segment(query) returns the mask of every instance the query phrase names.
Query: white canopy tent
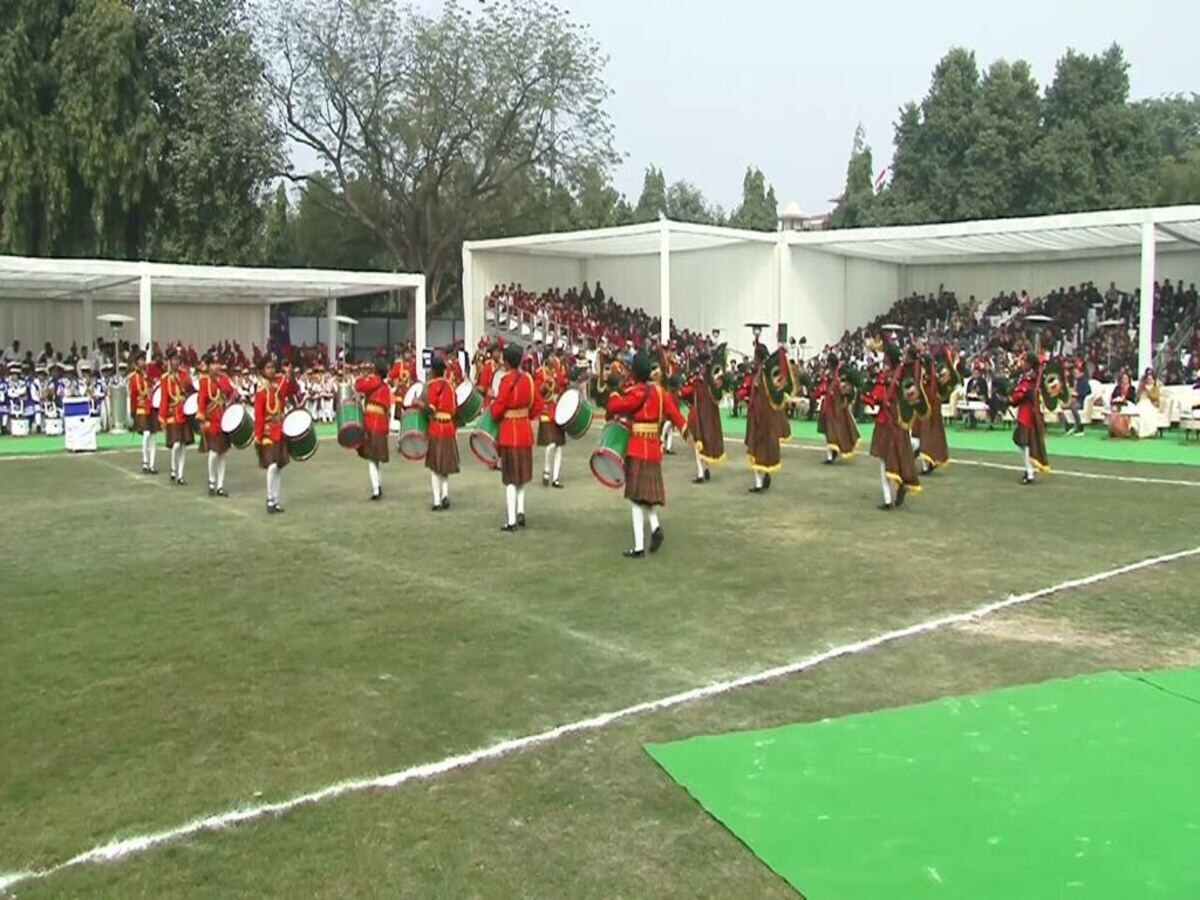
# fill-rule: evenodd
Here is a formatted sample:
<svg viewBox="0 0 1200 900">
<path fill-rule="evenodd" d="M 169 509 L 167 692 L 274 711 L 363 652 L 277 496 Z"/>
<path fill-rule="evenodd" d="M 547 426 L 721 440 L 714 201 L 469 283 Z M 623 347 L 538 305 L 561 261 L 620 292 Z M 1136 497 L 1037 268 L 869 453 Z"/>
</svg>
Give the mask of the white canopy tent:
<svg viewBox="0 0 1200 900">
<path fill-rule="evenodd" d="M 996 293 L 1026 289 L 1035 293 L 1092 279 L 1103 289 L 1110 280 L 1127 289 L 1136 286 L 1149 298 L 1156 276 L 1200 282 L 1200 205 L 930 225 L 815 232 L 784 231 L 765 233 L 663 221 L 616 228 L 468 242 L 463 245 L 464 316 L 468 341 L 473 344 L 484 328 L 484 296 L 494 286 L 517 282 L 534 292 L 601 280 L 609 297 L 662 317 L 664 338 L 672 316 L 679 326 L 706 333 L 716 328 L 733 345 L 745 349 L 751 338 L 743 322 L 788 323 L 792 335 L 806 335 L 810 346 L 821 347 L 887 310 L 898 298 L 915 292 L 930 293 L 942 284 L 964 300 L 973 293 L 985 301 Z M 1138 328 L 1140 365 L 1150 365 L 1153 303 L 1143 303 Z"/>
<path fill-rule="evenodd" d="M 331 363 L 336 354 L 338 298 L 401 290 L 414 292 L 416 343 L 423 347 L 426 331 L 425 276 L 418 274 L 305 269 L 286 269 L 185 265 L 130 261 L 38 258 L 0 256 L 0 347 L 15 339 L 28 341 L 33 349 L 48 339 L 58 346 L 80 339 L 91 345 L 98 313 L 122 313 L 135 316 L 138 326 L 137 344 L 145 347 L 158 336 L 165 340 L 182 339 L 201 346 L 228 339 L 265 345 L 269 335 L 270 305 L 325 299 L 328 325 L 326 343 Z"/>
</svg>

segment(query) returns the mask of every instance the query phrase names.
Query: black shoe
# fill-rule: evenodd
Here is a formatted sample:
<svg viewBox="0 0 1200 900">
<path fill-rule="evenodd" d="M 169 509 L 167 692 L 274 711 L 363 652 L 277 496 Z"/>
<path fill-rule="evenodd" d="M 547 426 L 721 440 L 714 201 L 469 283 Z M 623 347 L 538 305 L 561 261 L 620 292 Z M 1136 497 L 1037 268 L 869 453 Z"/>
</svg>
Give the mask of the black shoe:
<svg viewBox="0 0 1200 900">
<path fill-rule="evenodd" d="M 548 487 L 550 484 L 550 473 L 544 472 L 542 476 L 542 483 L 543 487 Z"/>
<path fill-rule="evenodd" d="M 185 486 L 186 482 L 183 477 L 179 477 L 175 479 L 175 483 L 180 486 Z"/>
<path fill-rule="evenodd" d="M 561 480 L 555 480 L 551 482 L 551 487 L 557 489 L 562 489 L 565 487 Z"/>
<path fill-rule="evenodd" d="M 277 503 L 275 506 L 275 512 L 281 514 L 285 512 L 285 510 L 282 506 Z"/>
<path fill-rule="evenodd" d="M 152 467 L 147 470 L 148 474 L 152 475 L 156 475 L 158 474 L 158 470 Z"/>
<path fill-rule="evenodd" d="M 524 513 L 517 513 L 517 525 L 522 528 L 526 527 L 526 517 Z"/>
<path fill-rule="evenodd" d="M 1031 485 L 1035 483 L 1035 478 L 1031 477 L 1027 474 L 1024 474 L 1018 483 L 1022 485 Z"/>
<path fill-rule="evenodd" d="M 897 489 L 895 501 L 895 506 L 898 510 L 903 504 L 909 488 L 905 484 L 901 483 Z"/>
<path fill-rule="evenodd" d="M 439 504 L 433 504 L 431 507 L 431 511 L 438 512 L 442 510 L 442 506 Z"/>
<path fill-rule="evenodd" d="M 823 464 L 828 465 L 832 465 L 836 460 L 836 456 L 832 456 L 826 458 L 823 462 Z"/>
<path fill-rule="evenodd" d="M 170 473 L 170 482 L 174 484 L 177 480 L 177 479 L 174 473 Z"/>
<path fill-rule="evenodd" d="M 377 491 L 372 494 L 369 499 L 371 501 L 377 501 L 381 500 L 382 495 L 382 491 Z"/>
<path fill-rule="evenodd" d="M 216 497 L 226 498 L 229 496 L 223 487 L 217 488 L 216 493 Z"/>
<path fill-rule="evenodd" d="M 762 487 L 756 486 L 749 489 L 749 492 L 753 494 L 761 493 L 765 489 Z"/>
<path fill-rule="evenodd" d="M 149 474 L 149 467 L 146 465 L 142 465 L 141 469 L 142 475 Z"/>
<path fill-rule="evenodd" d="M 703 476 L 698 476 L 692 480 L 694 484 L 703 484 L 707 481 Z"/>
<path fill-rule="evenodd" d="M 894 508 L 893 504 L 889 503 L 883 503 L 876 508 L 881 511 L 892 511 Z"/>
<path fill-rule="evenodd" d="M 267 512 L 270 516 L 277 512 L 277 507 L 272 503 L 267 503 Z"/>
<path fill-rule="evenodd" d="M 441 510 L 449 510 L 451 505 L 448 497 L 444 497 L 441 503 Z"/>
<path fill-rule="evenodd" d="M 506 524 L 501 526 L 500 531 L 508 533 L 512 533 L 516 531 L 517 526 L 514 524 Z"/>
<path fill-rule="evenodd" d="M 661 526 L 652 532 L 650 541 L 649 552 L 654 553 L 659 550 L 664 540 L 664 534 Z"/>
<path fill-rule="evenodd" d="M 636 550 L 631 548 L 623 551 L 623 556 L 630 559 L 641 558 L 645 555 L 645 550 Z"/>
<path fill-rule="evenodd" d="M 765 473 L 762 487 L 764 491 L 770 488 L 772 482 L 772 478 L 770 473 Z"/>
<path fill-rule="evenodd" d="M 207 490 L 208 496 L 216 496 L 216 490 L 215 485 L 209 484 Z"/>
<path fill-rule="evenodd" d="M 709 469 L 705 469 L 704 475 L 704 479 L 705 481 L 709 481 L 711 477 L 711 473 Z"/>
</svg>

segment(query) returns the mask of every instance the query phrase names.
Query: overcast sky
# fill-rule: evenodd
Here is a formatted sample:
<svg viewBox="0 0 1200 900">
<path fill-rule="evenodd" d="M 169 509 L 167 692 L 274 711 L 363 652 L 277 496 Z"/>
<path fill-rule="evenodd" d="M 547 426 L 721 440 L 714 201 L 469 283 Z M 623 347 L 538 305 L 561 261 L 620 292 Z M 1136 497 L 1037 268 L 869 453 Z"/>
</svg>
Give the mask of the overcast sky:
<svg viewBox="0 0 1200 900">
<path fill-rule="evenodd" d="M 618 147 L 628 158 L 617 174 L 617 187 L 636 200 L 646 165 L 662 167 L 669 182 L 682 178 L 697 184 L 710 199 L 730 209 L 739 202 L 742 175 L 748 163 L 759 166 L 774 186 L 781 206 L 795 199 L 807 213 L 824 212 L 842 188 L 855 126 L 862 121 L 879 171 L 891 158 L 892 124 L 902 103 L 924 96 L 934 64 L 953 44 L 972 48 L 982 69 L 998 58 L 1029 60 L 1041 88 L 1052 78 L 1054 63 L 1067 47 L 1096 54 L 1116 40 L 1127 52 L 1134 98 L 1200 89 L 1200 73 L 1195 54 L 1195 27 L 1200 21 L 1200 4 L 1183 0 L 1036 0 L 1007 0 L 1003 3 L 862 0 L 817 3 L 787 0 L 558 0 L 584 21 L 610 57 L 608 79 L 615 92 L 611 105 Z"/>
</svg>

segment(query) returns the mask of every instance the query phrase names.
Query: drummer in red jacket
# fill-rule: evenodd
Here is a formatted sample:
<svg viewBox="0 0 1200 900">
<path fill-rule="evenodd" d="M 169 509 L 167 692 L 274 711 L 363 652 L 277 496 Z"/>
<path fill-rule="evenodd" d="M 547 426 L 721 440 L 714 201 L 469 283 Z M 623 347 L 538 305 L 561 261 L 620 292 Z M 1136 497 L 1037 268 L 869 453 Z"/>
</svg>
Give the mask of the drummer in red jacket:
<svg viewBox="0 0 1200 900">
<path fill-rule="evenodd" d="M 159 418 L 166 435 L 166 442 L 171 452 L 171 482 L 181 485 L 185 484 L 184 477 L 185 448 L 193 442 L 192 430 L 184 411 L 184 401 L 194 388 L 188 371 L 181 367 L 177 349 L 173 347 L 167 351 L 167 370 L 160 383 L 162 388 L 159 412 Z"/>
<path fill-rule="evenodd" d="M 135 349 L 132 354 L 134 370 L 128 379 L 128 390 L 130 417 L 134 424 L 134 428 L 141 436 L 142 460 L 142 474 L 158 474 L 155 466 L 156 446 L 154 435 L 159 429 L 158 411 L 152 411 L 152 402 L 154 383 L 148 374 L 145 353 L 139 349 Z"/>
<path fill-rule="evenodd" d="M 364 412 L 363 421 L 365 440 L 357 451 L 360 457 L 367 460 L 372 493 L 370 500 L 379 501 L 382 496 L 382 464 L 389 461 L 388 439 L 389 427 L 389 415 L 392 405 L 392 392 L 387 380 L 388 368 L 386 357 L 376 356 L 373 362 L 374 372 L 355 379 L 355 390 L 364 397 Z"/>
<path fill-rule="evenodd" d="M 395 359 L 387 375 L 387 380 L 392 391 L 392 402 L 394 418 L 398 420 L 403 416 L 403 399 L 413 381 L 413 373 L 408 361 L 403 355 L 399 355 Z"/>
<path fill-rule="evenodd" d="M 198 420 L 204 436 L 207 450 L 208 480 L 208 492 L 210 496 L 227 497 L 224 487 L 226 463 L 226 454 L 230 445 L 222 429 L 222 420 L 225 409 L 238 395 L 232 383 L 224 373 L 220 358 L 208 353 L 205 358 L 207 373 L 199 378 Z"/>
<path fill-rule="evenodd" d="M 1040 405 L 1044 362 L 1032 353 L 1027 352 L 1022 359 L 1023 372 L 1017 384 L 1010 393 L 1010 403 L 1016 410 L 1016 423 L 1013 436 L 1014 443 L 1021 448 L 1025 472 L 1020 483 L 1026 485 L 1035 483 L 1035 471 L 1051 472 L 1045 441 L 1045 424 Z"/>
<path fill-rule="evenodd" d="M 428 436 L 429 441 L 425 464 L 430 471 L 433 494 L 433 511 L 448 510 L 450 505 L 448 476 L 460 472 L 455 417 L 457 410 L 457 402 L 455 389 L 446 377 L 446 364 L 443 358 L 433 357 L 430 368 L 431 378 L 427 385 L 427 405 L 430 416 Z"/>
<path fill-rule="evenodd" d="M 277 375 L 274 360 L 268 356 L 260 361 L 261 384 L 255 395 L 254 441 L 261 468 L 266 470 L 267 492 L 267 510 L 269 514 L 280 513 L 284 511 L 280 504 L 281 486 L 281 471 L 289 462 L 287 446 L 283 436 L 282 423 L 287 399 L 298 391 L 293 379 L 280 379 Z"/>
<path fill-rule="evenodd" d="M 504 351 L 504 373 L 496 397 L 490 407 L 492 416 L 500 425 L 498 444 L 503 482 L 506 495 L 507 517 L 501 531 L 510 532 L 526 524 L 524 505 L 525 485 L 532 479 L 532 457 L 533 435 L 530 417 L 539 415 L 541 410 L 540 397 L 535 389 L 533 376 L 521 369 L 522 356 L 520 348 L 510 344 Z"/>
<path fill-rule="evenodd" d="M 672 395 L 659 384 L 649 381 L 655 364 L 645 351 L 638 351 L 633 360 L 634 383 L 621 393 L 613 393 L 605 407 L 610 416 L 620 415 L 632 417 L 632 428 L 625 461 L 625 484 L 624 495 L 631 505 L 634 536 L 634 546 L 623 553 L 627 558 L 642 558 L 645 553 L 645 525 L 648 517 L 651 530 L 649 551 L 653 553 L 661 547 L 664 537 L 656 508 L 665 504 L 665 490 L 661 468 L 663 449 L 661 438 L 662 422 L 669 421 L 682 435 L 687 436 L 687 424 Z"/>
<path fill-rule="evenodd" d="M 535 374 L 535 388 L 542 401 L 537 437 L 537 445 L 545 448 L 542 482 L 543 486 L 563 487 L 560 477 L 562 460 L 562 451 L 566 441 L 565 430 L 555 422 L 555 412 L 558 399 L 568 386 L 566 369 L 562 359 L 562 348 L 557 348 L 554 354 L 547 355 Z"/>
</svg>

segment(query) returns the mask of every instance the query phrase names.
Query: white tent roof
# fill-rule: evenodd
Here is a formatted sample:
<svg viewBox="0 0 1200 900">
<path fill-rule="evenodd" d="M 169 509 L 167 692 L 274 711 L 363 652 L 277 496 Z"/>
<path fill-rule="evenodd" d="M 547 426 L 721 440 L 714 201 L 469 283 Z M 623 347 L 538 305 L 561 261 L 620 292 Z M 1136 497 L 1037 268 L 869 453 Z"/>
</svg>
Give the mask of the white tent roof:
<svg viewBox="0 0 1200 900">
<path fill-rule="evenodd" d="M 580 231 L 553 233 L 464 242 L 464 249 L 470 251 L 497 251 L 509 253 L 577 258 L 658 254 L 663 230 L 668 231 L 671 253 L 713 248 L 745 242 L 774 243 L 777 239 L 777 233 L 748 231 L 732 228 L 664 221 Z"/>
<path fill-rule="evenodd" d="M 1200 246 L 1200 205 L 1144 209 L 1118 210 L 1024 218 L 985 220 L 945 224 L 854 229 L 818 232 L 786 232 L 789 245 L 898 264 L 930 264 L 967 263 L 991 260 L 1018 261 L 1068 257 L 1075 258 L 1139 252 L 1143 223 L 1155 224 L 1158 253 Z"/>
<path fill-rule="evenodd" d="M 154 301 L 200 303 L 213 302 L 260 305 L 353 296 L 423 286 L 425 276 L 416 274 L 308 269 L 285 269 L 189 265 L 107 260 L 37 258 L 0 256 L 0 299 L 78 299 L 86 295 L 97 300 L 138 301 L 141 275 L 151 276 Z"/>
</svg>

